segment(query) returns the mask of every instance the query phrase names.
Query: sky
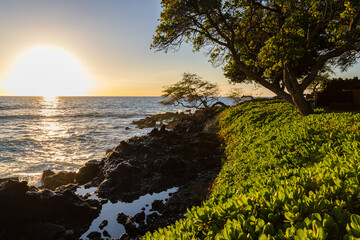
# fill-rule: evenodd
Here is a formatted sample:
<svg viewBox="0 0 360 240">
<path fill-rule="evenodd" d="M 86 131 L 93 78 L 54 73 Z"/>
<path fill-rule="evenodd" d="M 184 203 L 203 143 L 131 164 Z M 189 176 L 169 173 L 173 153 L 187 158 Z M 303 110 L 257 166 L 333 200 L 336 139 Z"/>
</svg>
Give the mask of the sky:
<svg viewBox="0 0 360 240">
<path fill-rule="evenodd" d="M 202 52 L 193 52 L 191 46 L 184 44 L 179 51 L 164 53 L 150 49 L 154 32 L 159 21 L 161 9 L 160 0 L 108 0 L 104 1 L 92 0 L 0 0 L 0 95 L 19 95 L 21 86 L 26 90 L 30 85 L 48 92 L 48 87 L 32 82 L 31 78 L 19 80 L 15 76 L 22 72 L 22 78 L 38 74 L 34 67 L 30 67 L 31 63 L 37 61 L 41 64 L 49 60 L 40 61 L 31 58 L 29 53 L 35 48 L 43 49 L 44 46 L 49 46 L 62 50 L 58 53 L 53 50 L 55 62 L 59 64 L 56 59 L 66 59 L 81 69 L 88 82 L 86 91 L 82 89 L 81 94 L 96 96 L 160 96 L 164 86 L 168 86 L 180 80 L 184 72 L 196 73 L 204 79 L 214 83 L 218 83 L 222 91 L 222 95 L 226 95 L 230 88 L 237 87 L 243 88 L 243 94 L 251 94 L 255 96 L 272 96 L 270 92 L 263 88 L 258 89 L 253 85 L 230 85 L 224 76 L 221 67 L 214 68 L 208 61 L 208 57 Z M 345 74 L 337 74 L 337 76 L 348 77 L 359 75 L 360 68 L 357 64 Z M 65 69 L 56 70 L 49 66 L 53 74 L 61 76 Z M 24 71 L 24 65 L 30 65 Z M 48 52 L 46 56 L 52 55 Z"/>
</svg>

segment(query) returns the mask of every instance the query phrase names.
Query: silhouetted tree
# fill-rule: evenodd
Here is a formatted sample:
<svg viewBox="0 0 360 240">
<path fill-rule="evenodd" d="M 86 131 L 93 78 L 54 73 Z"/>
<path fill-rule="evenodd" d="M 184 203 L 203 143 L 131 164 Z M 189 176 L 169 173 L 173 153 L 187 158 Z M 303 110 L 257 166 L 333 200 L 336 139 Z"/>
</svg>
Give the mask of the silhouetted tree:
<svg viewBox="0 0 360 240">
<path fill-rule="evenodd" d="M 184 73 L 182 80 L 170 86 L 165 86 L 163 92 L 162 97 L 165 99 L 159 102 L 164 105 L 180 105 L 184 107 L 191 108 L 203 108 L 207 109 L 218 103 L 223 104 L 218 101 L 219 89 L 217 85 L 204 80 L 199 76 L 195 74 L 188 73 Z"/>
<path fill-rule="evenodd" d="M 263 86 L 297 107 L 302 115 L 307 115 L 313 113 L 311 106 L 305 99 L 303 93 L 325 66 L 339 66 L 344 70 L 355 62 L 359 55 L 359 39 L 360 33 L 359 18 L 360 0 L 310 0 L 304 1 L 298 0 L 162 0 L 162 10 L 160 23 L 157 27 L 152 46 L 159 50 L 178 49 L 183 41 L 192 43 L 195 52 L 205 47 L 213 64 L 222 64 L 226 76 L 233 82 L 239 83 L 254 82 Z"/>
<path fill-rule="evenodd" d="M 228 94 L 227 97 L 233 101 L 233 103 L 237 104 L 243 102 L 241 101 L 253 99 L 253 96 L 249 95 L 245 95 L 243 94 L 243 90 L 240 88 L 232 88 Z"/>
</svg>

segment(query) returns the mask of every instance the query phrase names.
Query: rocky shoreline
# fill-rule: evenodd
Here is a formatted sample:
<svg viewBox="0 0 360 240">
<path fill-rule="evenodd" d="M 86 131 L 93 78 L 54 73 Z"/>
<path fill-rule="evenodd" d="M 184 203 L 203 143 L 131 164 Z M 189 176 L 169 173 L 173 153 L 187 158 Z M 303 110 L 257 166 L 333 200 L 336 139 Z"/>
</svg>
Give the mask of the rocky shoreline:
<svg viewBox="0 0 360 240">
<path fill-rule="evenodd" d="M 182 119 L 177 119 L 178 123 L 172 130 L 167 130 L 164 124 L 161 129 L 155 128 L 148 134 L 140 137 L 134 137 L 122 142 L 112 150 L 108 151 L 107 156 L 100 161 L 94 160 L 88 162 L 77 172 L 54 172 L 50 170 L 43 171 L 42 179 L 43 185 L 40 189 L 14 179 L 4 179 L 0 181 L 0 239 L 39 239 L 56 240 L 79 239 L 83 233 L 87 231 L 93 219 L 98 216 L 103 205 L 108 201 L 114 203 L 118 201 L 131 202 L 146 194 L 162 192 L 177 186 L 177 191 L 173 193 L 164 201 L 155 200 L 151 205 L 152 213 L 146 215 L 144 209 L 133 216 L 127 216 L 119 211 L 117 221 L 123 225 L 126 232 L 120 236 L 110 236 L 106 230 L 90 232 L 86 237 L 90 239 L 137 239 L 145 233 L 173 223 L 184 216 L 186 209 L 200 204 L 205 198 L 220 169 L 222 152 L 221 145 L 216 135 L 216 127 L 215 123 L 216 111 L 199 111 L 190 115 L 184 115 Z M 96 194 L 100 199 L 91 199 L 89 195 L 81 196 L 75 193 L 77 188 L 82 185 L 87 188 L 96 187 Z M 102 223 L 99 229 L 103 229 L 108 222 L 105 218 Z"/>
</svg>

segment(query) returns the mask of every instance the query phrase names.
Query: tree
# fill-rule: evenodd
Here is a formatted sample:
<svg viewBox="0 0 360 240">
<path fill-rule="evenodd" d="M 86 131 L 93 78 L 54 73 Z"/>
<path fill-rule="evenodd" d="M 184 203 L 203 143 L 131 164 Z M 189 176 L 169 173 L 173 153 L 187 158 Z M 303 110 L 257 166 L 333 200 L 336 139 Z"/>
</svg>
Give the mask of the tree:
<svg viewBox="0 0 360 240">
<path fill-rule="evenodd" d="M 228 98 L 232 100 L 234 104 L 238 104 L 244 101 L 253 99 L 253 96 L 249 95 L 244 95 L 242 89 L 240 88 L 232 88 L 229 92 L 227 98 Z"/>
<path fill-rule="evenodd" d="M 234 83 L 254 82 L 263 86 L 297 107 L 302 115 L 307 115 L 313 113 L 311 106 L 305 99 L 303 94 L 305 90 L 325 66 L 339 66 L 345 70 L 354 63 L 359 56 L 359 39 L 360 33 L 359 18 L 360 1 L 356 0 L 195 0 L 162 0 L 162 9 L 160 22 L 154 35 L 152 47 L 162 51 L 178 50 L 182 42 L 192 43 L 195 51 L 206 49 L 213 64 L 223 65 L 225 76 Z"/>
<path fill-rule="evenodd" d="M 184 73 L 182 80 L 170 86 L 164 88 L 162 96 L 165 100 L 158 102 L 165 105 L 180 105 L 187 108 L 203 108 L 208 109 L 212 107 L 216 104 L 220 104 L 225 105 L 218 101 L 219 90 L 217 85 L 204 80 L 196 74 Z"/>
</svg>

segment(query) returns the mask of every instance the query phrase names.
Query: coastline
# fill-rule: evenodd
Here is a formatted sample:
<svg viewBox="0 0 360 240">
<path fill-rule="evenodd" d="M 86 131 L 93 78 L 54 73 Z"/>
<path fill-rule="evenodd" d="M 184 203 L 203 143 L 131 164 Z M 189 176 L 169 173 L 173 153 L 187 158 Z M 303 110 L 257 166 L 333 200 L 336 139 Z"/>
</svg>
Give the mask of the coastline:
<svg viewBox="0 0 360 240">
<path fill-rule="evenodd" d="M 170 224 L 183 217 L 187 208 L 201 204 L 220 168 L 220 158 L 221 152 L 220 143 L 216 137 L 216 132 L 207 120 L 215 117 L 216 113 L 198 113 L 191 117 L 187 116 L 172 130 L 168 131 L 164 126 L 160 129 L 154 128 L 149 134 L 139 137 L 134 137 L 122 142 L 109 152 L 107 156 L 100 161 L 88 161 L 77 173 L 44 171 L 42 178 L 44 186 L 40 188 L 27 186 L 25 182 L 21 182 L 14 180 L 7 180 L 0 184 L 0 194 L 9 199 L 9 192 L 22 188 L 21 193 L 11 195 L 12 199 L 22 198 L 27 199 L 31 196 L 42 200 L 38 202 L 34 201 L 20 202 L 27 210 L 22 213 L 27 219 L 20 219 L 12 213 L 13 209 L 8 208 L 8 217 L 19 223 L 23 223 L 26 227 L 20 227 L 8 226 L 7 230 L 1 230 L 0 236 L 15 236 L 11 232 L 16 230 L 16 234 L 23 238 L 31 232 L 36 235 L 38 239 L 78 239 L 91 226 L 91 222 L 101 211 L 103 205 L 109 202 L 131 202 L 147 194 L 163 192 L 175 187 L 177 191 L 172 193 L 162 201 L 154 201 L 151 205 L 151 213 L 144 217 L 144 209 L 135 216 L 126 216 L 126 221 L 122 222 L 126 232 L 120 236 L 109 236 L 105 222 L 101 232 L 92 231 L 86 237 L 90 239 L 102 239 L 115 238 L 122 239 L 137 238 L 145 233 Z M 28 209 L 39 209 L 39 205 L 54 201 L 54 197 L 60 199 L 58 205 L 76 206 L 83 204 L 83 210 L 88 214 L 82 223 L 82 218 L 74 219 L 63 216 L 59 219 L 60 213 L 41 209 L 40 211 L 49 211 L 44 219 Z M 87 188 L 96 186 L 99 199 L 94 199 L 94 195 L 88 194 L 81 196 L 75 192 L 82 185 Z M 71 215 L 68 211 L 63 210 L 62 214 Z M 67 202 L 63 199 L 71 199 L 74 201 Z M 40 224 L 47 223 L 44 228 Z M 29 215 L 36 216 L 33 220 Z M 4 202 L 3 207 L 9 204 Z M 52 228 L 57 230 L 48 230 Z"/>
<path fill-rule="evenodd" d="M 0 178 L 13 177 L 19 176 L 23 180 L 34 183 L 40 178 L 43 170 L 48 169 L 60 171 L 76 171 L 89 160 L 95 159 L 100 160 L 105 154 L 106 150 L 114 147 L 122 140 L 147 134 L 151 129 L 147 128 L 141 129 L 131 126 L 132 121 L 144 118 L 150 115 L 165 112 L 175 112 L 183 109 L 180 107 L 162 106 L 157 103 L 162 98 L 122 97 L 60 97 L 51 99 L 39 97 L 18 97 L 14 98 L 2 97 L 0 101 L 0 108 L 1 112 L 0 121 L 3 130 L 0 135 L 0 151 L 1 155 L 0 168 Z M 126 126 L 131 129 L 125 130 Z"/>
</svg>

